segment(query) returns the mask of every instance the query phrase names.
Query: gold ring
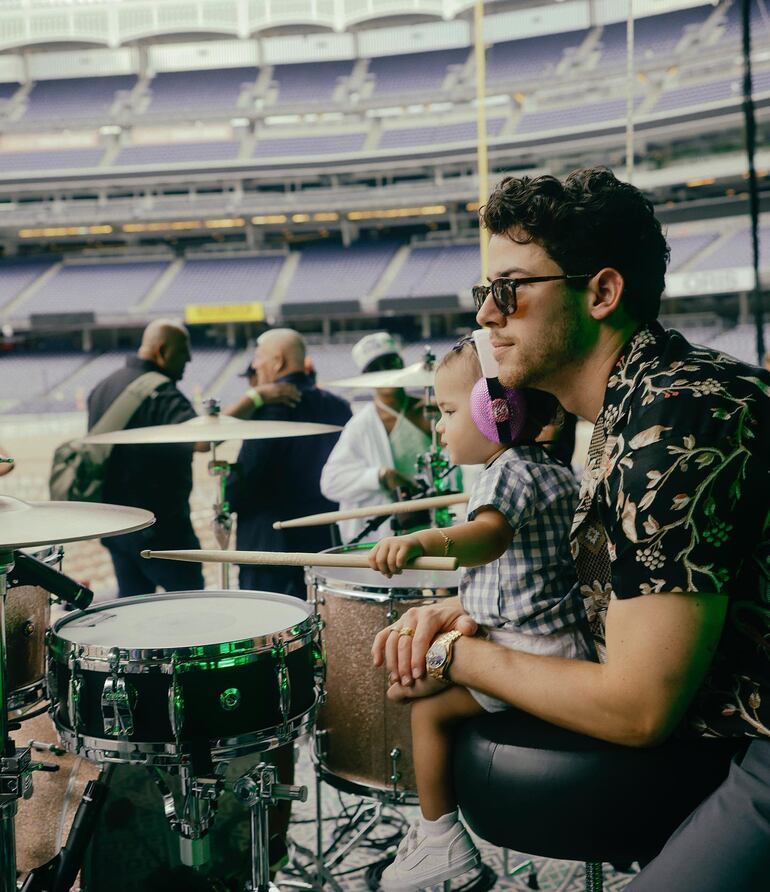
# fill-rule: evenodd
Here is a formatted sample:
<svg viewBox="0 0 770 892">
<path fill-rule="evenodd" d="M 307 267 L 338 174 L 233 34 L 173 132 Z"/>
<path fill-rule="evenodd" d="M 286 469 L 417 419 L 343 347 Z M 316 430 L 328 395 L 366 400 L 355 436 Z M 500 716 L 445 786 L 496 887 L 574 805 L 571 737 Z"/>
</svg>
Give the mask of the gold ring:
<svg viewBox="0 0 770 892">
<path fill-rule="evenodd" d="M 406 636 L 413 637 L 415 634 L 415 629 L 408 627 L 401 627 L 398 631 L 398 637 Z"/>
</svg>

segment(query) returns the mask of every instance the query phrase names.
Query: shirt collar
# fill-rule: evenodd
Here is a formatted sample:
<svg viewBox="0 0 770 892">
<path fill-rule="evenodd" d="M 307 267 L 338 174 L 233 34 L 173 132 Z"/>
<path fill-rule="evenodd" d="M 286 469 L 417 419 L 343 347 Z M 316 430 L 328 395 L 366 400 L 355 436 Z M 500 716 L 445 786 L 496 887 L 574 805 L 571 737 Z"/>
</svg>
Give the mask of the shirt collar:
<svg viewBox="0 0 770 892">
<path fill-rule="evenodd" d="M 616 364 L 608 380 L 603 406 L 597 422 L 601 422 L 608 437 L 618 435 L 625 427 L 628 421 L 632 402 L 640 381 L 659 363 L 661 350 L 661 342 L 665 334 L 664 329 L 656 320 L 640 327 L 627 343 Z"/>
</svg>

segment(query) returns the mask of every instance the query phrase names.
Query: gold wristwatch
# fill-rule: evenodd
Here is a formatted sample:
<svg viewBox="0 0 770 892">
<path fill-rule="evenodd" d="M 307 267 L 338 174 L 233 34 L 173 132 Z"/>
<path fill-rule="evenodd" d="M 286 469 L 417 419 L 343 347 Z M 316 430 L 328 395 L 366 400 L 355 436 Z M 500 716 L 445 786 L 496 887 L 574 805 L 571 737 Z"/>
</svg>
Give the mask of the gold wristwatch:
<svg viewBox="0 0 770 892">
<path fill-rule="evenodd" d="M 447 674 L 452 658 L 453 643 L 463 634 L 457 630 L 452 630 L 436 637 L 427 652 L 426 657 L 426 668 L 428 675 L 437 680 L 448 682 Z"/>
</svg>

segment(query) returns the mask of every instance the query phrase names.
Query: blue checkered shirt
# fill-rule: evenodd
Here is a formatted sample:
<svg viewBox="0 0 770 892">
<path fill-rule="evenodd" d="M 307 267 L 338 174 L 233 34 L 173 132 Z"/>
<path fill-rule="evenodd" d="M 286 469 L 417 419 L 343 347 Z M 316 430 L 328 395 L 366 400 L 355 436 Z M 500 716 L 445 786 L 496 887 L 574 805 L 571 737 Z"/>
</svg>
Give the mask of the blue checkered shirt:
<svg viewBox="0 0 770 892">
<path fill-rule="evenodd" d="M 578 496 L 578 486 L 571 469 L 557 463 L 538 445 L 518 445 L 508 449 L 480 473 L 471 493 L 468 509 L 470 521 L 483 506 L 493 507 L 504 515 L 515 534 L 507 550 L 495 562 L 466 569 L 460 584 L 460 598 L 465 609 L 479 624 L 492 629 L 510 629 L 536 635 L 548 634 L 573 626 L 585 627 L 585 613 L 569 548 L 569 534 Z"/>
</svg>

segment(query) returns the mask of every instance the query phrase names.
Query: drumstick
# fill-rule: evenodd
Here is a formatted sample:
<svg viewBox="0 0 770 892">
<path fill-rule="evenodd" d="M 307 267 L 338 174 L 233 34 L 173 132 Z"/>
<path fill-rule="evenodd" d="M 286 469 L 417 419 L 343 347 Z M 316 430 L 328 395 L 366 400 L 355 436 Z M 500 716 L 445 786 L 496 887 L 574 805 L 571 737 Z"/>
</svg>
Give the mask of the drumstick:
<svg viewBox="0 0 770 892">
<path fill-rule="evenodd" d="M 273 524 L 273 529 L 282 529 L 330 524 L 340 520 L 396 514 L 409 513 L 414 511 L 445 507 L 456 504 L 468 503 L 469 497 L 468 493 L 457 493 L 448 495 L 431 497 L 426 498 L 351 509 L 343 511 L 321 513 L 283 521 L 278 521 Z"/>
<path fill-rule="evenodd" d="M 233 563 L 241 564 L 346 567 L 370 569 L 366 553 L 330 553 L 272 552 L 199 549 L 201 550 L 165 550 L 161 551 L 147 550 L 141 551 L 141 557 L 194 562 Z M 458 565 L 457 559 L 453 557 L 418 557 L 406 564 L 406 569 L 433 571 L 452 571 L 457 569 Z"/>
</svg>

